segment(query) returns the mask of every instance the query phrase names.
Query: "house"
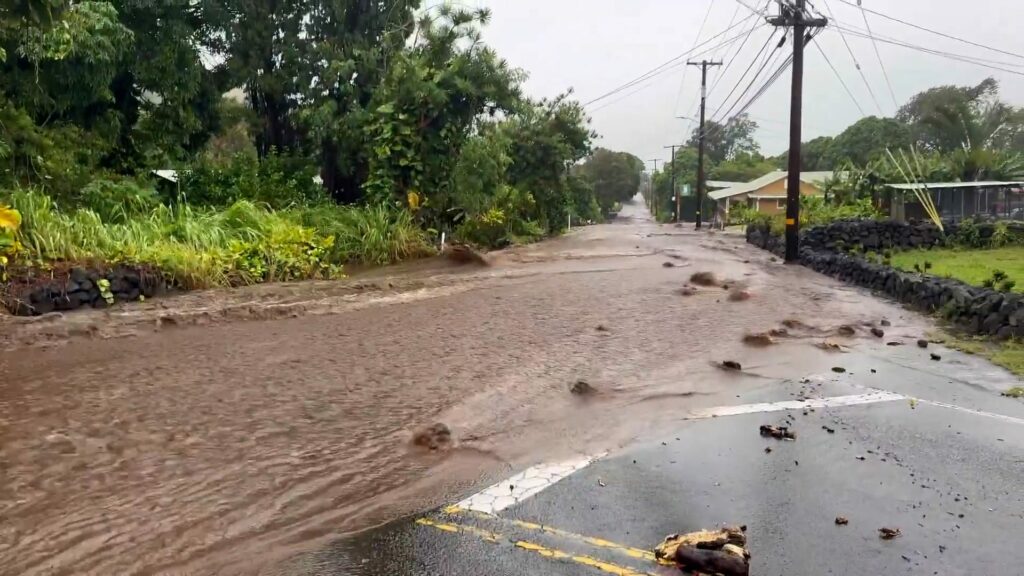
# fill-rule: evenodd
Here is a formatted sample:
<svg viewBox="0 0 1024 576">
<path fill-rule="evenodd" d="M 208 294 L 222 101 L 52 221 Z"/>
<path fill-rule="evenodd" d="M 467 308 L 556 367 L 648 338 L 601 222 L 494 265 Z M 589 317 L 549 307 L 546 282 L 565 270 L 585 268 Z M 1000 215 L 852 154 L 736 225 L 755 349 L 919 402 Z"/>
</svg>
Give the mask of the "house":
<svg viewBox="0 0 1024 576">
<path fill-rule="evenodd" d="M 716 212 L 723 217 L 728 214 L 730 206 L 740 204 L 754 207 L 760 212 L 768 214 L 781 213 L 785 211 L 787 181 L 788 171 L 776 170 L 749 182 L 736 184 L 710 192 L 707 196 L 717 203 Z M 814 171 L 810 172 L 801 172 L 801 195 L 822 195 L 822 184 L 833 176 L 832 171 Z"/>
</svg>

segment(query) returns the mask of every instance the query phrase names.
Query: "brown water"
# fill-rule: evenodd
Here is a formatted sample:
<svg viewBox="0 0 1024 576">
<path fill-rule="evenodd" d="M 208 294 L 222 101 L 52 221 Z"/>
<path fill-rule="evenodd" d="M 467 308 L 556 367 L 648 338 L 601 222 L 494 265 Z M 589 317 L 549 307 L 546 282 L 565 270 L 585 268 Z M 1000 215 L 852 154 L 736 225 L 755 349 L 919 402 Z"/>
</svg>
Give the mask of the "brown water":
<svg viewBox="0 0 1024 576">
<path fill-rule="evenodd" d="M 548 459 L 612 448 L 667 425 L 692 408 L 728 403 L 781 377 L 829 363 L 828 354 L 812 345 L 837 324 L 890 318 L 898 328 L 920 329 L 920 319 L 801 268 L 774 263 L 736 237 L 652 224 L 641 204 L 627 205 L 618 223 L 581 229 L 561 239 L 496 254 L 491 268 L 468 269 L 422 264 L 376 272 L 351 282 L 280 285 L 236 292 L 207 292 L 105 312 L 89 312 L 34 321 L 4 319 L 0 365 L 0 574 L 252 573 L 337 535 L 447 502 L 514 469 Z M 815 326 L 772 348 L 751 349 L 740 342 L 744 332 L 766 330 L 793 316 Z M 707 270 L 753 293 L 750 302 L 729 302 L 722 288 L 704 288 L 689 298 L 676 293 L 692 272 Z M 450 425 L 456 443 L 451 450 L 433 454 L 409 448 L 412 430 L 439 421 Z M 600 391 L 585 401 L 567 393 L 570 384 L 583 377 Z M 726 374 L 711 366 L 711 360 L 738 359 L 752 375 Z"/>
</svg>

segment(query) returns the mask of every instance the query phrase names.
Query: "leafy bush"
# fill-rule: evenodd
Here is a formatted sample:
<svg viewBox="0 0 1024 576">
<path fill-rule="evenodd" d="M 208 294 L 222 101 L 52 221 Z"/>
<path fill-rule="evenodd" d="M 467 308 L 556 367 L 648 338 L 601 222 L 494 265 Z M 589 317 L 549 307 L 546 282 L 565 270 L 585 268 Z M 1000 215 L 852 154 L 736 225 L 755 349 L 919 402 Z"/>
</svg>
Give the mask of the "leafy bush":
<svg viewBox="0 0 1024 576">
<path fill-rule="evenodd" d="M 149 213 L 159 204 L 159 198 L 154 190 L 141 187 L 131 180 L 116 181 L 104 179 L 98 179 L 91 182 L 80 191 L 78 202 L 81 206 L 93 210 L 105 221 L 122 223 L 134 217 Z"/>
<path fill-rule="evenodd" d="M 327 198 L 322 186 L 315 180 L 316 168 L 302 159 L 284 155 L 272 154 L 260 161 L 248 154 L 237 154 L 225 165 L 206 160 L 200 161 L 189 170 L 182 173 L 180 183 L 185 202 L 197 206 L 227 206 L 239 200 L 261 203 L 277 209 L 325 202 Z"/>
<path fill-rule="evenodd" d="M 750 224 L 756 218 L 759 213 L 756 208 L 753 207 L 746 204 L 737 204 L 730 207 L 728 214 L 728 225 L 737 225 Z"/>
<path fill-rule="evenodd" d="M 961 222 L 956 232 L 951 238 L 952 243 L 959 246 L 974 248 L 979 248 L 983 247 L 983 242 L 979 228 L 977 224 L 973 218 L 967 218 Z"/>
<path fill-rule="evenodd" d="M 333 236 L 334 243 L 330 250 L 330 261 L 337 263 L 356 262 L 377 265 L 387 264 L 434 253 L 426 234 L 415 222 L 410 212 L 385 205 L 369 206 L 342 206 L 324 204 L 317 206 L 290 211 L 291 216 L 302 224 L 314 229 L 322 236 Z"/>
</svg>

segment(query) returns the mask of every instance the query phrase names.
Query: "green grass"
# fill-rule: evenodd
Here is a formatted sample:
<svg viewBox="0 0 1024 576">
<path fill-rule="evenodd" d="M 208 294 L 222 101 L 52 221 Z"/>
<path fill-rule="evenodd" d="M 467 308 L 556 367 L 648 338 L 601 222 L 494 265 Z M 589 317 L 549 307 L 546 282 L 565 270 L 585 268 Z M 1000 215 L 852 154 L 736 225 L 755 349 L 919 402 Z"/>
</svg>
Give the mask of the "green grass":
<svg viewBox="0 0 1024 576">
<path fill-rule="evenodd" d="M 993 271 L 1002 270 L 1009 278 L 1019 282 L 1016 291 L 1024 290 L 1024 246 L 1016 246 L 1003 248 L 982 250 L 970 249 L 946 249 L 906 251 L 893 254 L 892 261 L 893 266 L 908 271 L 913 271 L 916 263 L 924 270 L 926 260 L 932 265 L 928 273 L 939 276 L 956 278 L 973 285 L 981 286 L 984 281 L 992 276 Z"/>
<path fill-rule="evenodd" d="M 1024 342 L 1013 340 L 999 342 L 979 337 L 973 337 L 946 335 L 943 339 L 948 346 L 954 349 L 986 358 L 994 364 L 1002 367 L 1019 376 L 1024 376 Z"/>
<path fill-rule="evenodd" d="M 32 190 L 14 190 L 4 199 L 22 214 L 22 222 L 18 237 L 24 249 L 18 258 L 26 264 L 44 266 L 56 262 L 81 262 L 141 264 L 155 267 L 175 286 L 189 289 L 262 282 L 337 276 L 342 265 L 352 262 L 382 265 L 431 252 L 424 233 L 408 212 L 384 207 L 319 205 L 298 210 L 278 211 L 247 201 L 239 201 L 225 209 L 195 208 L 185 204 L 159 205 L 146 211 L 120 214 L 116 221 L 106 221 L 95 211 L 88 209 L 61 211 L 49 196 Z"/>
</svg>

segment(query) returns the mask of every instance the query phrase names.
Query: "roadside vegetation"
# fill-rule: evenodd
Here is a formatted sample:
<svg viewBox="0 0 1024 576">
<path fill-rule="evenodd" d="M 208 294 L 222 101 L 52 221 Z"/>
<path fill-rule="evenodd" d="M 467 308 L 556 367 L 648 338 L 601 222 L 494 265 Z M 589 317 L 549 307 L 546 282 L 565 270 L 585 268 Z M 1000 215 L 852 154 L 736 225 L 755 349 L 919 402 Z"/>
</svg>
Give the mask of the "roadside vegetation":
<svg viewBox="0 0 1024 576">
<path fill-rule="evenodd" d="M 946 335 L 942 340 L 950 347 L 960 351 L 982 357 L 1001 367 L 1019 376 L 1024 376 L 1024 342 L 1013 340 L 1000 342 L 982 337 L 970 337 L 958 335 Z M 1016 398 L 1024 397 L 1019 386 L 1006 391 L 1005 395 Z"/>
<path fill-rule="evenodd" d="M 929 250 L 917 250 L 892 253 L 892 264 L 900 270 L 926 272 L 938 276 L 955 278 L 976 286 L 983 286 L 1004 291 L 1024 291 L 1024 284 L 1016 285 L 1016 278 L 1024 279 L 1024 245 L 992 249 L 948 248 Z"/>
<path fill-rule="evenodd" d="M 801 170 L 809 171 L 834 171 L 834 178 L 824 184 L 824 207 L 807 203 L 817 200 L 804 199 L 803 211 L 817 212 L 806 223 L 822 222 L 851 217 L 871 217 L 890 192 L 884 184 L 907 181 L 910 171 L 918 181 L 943 182 L 991 180 L 1021 180 L 1024 176 L 1024 110 L 1000 99 L 998 83 L 991 77 L 974 86 L 936 86 L 911 97 L 892 118 L 864 117 L 836 136 L 819 137 L 802 144 Z M 788 151 L 773 157 L 763 155 L 754 137 L 760 125 L 748 115 L 742 114 L 723 122 L 713 120 L 706 123 L 706 161 L 709 180 L 748 182 L 774 170 L 786 170 L 788 163 Z M 653 176 L 653 188 L 660 219 L 665 221 L 675 215 L 671 185 L 673 178 L 678 189 L 689 186 L 690 196 L 683 196 L 683 218 L 692 220 L 696 211 L 697 133 L 695 129 L 686 145 L 676 150 L 675 158 Z M 730 224 L 747 224 L 755 218 L 753 211 L 735 206 L 730 208 Z M 701 209 L 707 218 L 715 208 L 709 200 Z"/>
<path fill-rule="evenodd" d="M 639 189 L 642 162 L 631 155 L 591 147 L 594 136 L 582 106 L 568 94 L 539 101 L 522 95 L 524 72 L 511 67 L 481 40 L 490 12 L 443 5 L 422 6 L 418 0 L 371 4 L 342 0 L 287 4 L 231 0 L 158 2 L 18 0 L 0 13 L 0 272 L 5 280 L 50 277 L 72 266 L 138 265 L 160 272 L 173 287 L 194 288 L 282 280 L 338 277 L 347 263 L 381 265 L 432 253 L 441 235 L 484 248 L 496 248 L 560 233 L 569 223 L 600 222 Z"/>
</svg>

